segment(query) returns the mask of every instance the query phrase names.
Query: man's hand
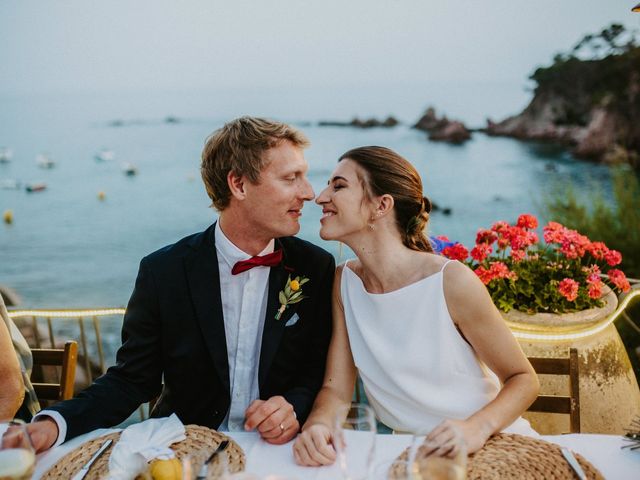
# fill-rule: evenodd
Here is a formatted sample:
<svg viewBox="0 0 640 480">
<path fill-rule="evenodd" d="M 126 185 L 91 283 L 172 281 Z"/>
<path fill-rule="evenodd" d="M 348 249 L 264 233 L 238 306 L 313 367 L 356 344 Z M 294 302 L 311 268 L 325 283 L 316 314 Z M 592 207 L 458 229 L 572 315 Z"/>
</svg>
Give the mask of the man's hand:
<svg viewBox="0 0 640 480">
<path fill-rule="evenodd" d="M 245 430 L 250 430 L 257 429 L 263 439 L 267 442 L 273 444 L 283 444 L 289 441 L 298 433 L 300 426 L 292 405 L 285 400 L 283 396 L 274 396 L 265 401 L 263 400 L 255 400 L 247 409 L 245 413 Z"/>
<path fill-rule="evenodd" d="M 50 418 L 44 416 L 43 420 L 37 420 L 33 423 L 26 425 L 26 428 L 31 440 L 33 446 L 37 453 L 47 450 L 55 443 L 58 437 L 58 428 L 56 422 Z M 2 441 L 3 448 L 11 448 L 19 445 L 20 438 L 16 435 L 17 427 L 10 427 L 3 436 Z"/>
</svg>

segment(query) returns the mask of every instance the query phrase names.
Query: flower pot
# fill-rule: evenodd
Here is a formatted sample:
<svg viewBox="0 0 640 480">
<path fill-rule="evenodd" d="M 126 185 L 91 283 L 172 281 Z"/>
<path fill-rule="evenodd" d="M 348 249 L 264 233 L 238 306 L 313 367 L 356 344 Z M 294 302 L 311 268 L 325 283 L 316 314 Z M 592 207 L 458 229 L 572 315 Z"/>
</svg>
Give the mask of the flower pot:
<svg viewBox="0 0 640 480">
<path fill-rule="evenodd" d="M 577 348 L 580 362 L 579 373 L 581 433 L 622 434 L 636 416 L 640 415 L 640 390 L 624 346 L 611 319 L 616 315 L 617 297 L 612 291 L 603 298 L 605 306 L 567 314 L 528 314 L 517 311 L 502 314 L 528 357 L 566 357 L 570 347 Z M 526 413 L 525 416 L 540 434 L 565 433 L 569 431 L 569 415 L 533 413 Z M 566 395 L 568 391 L 568 381 L 566 377 L 541 375 L 541 393 L 553 395 Z"/>
</svg>

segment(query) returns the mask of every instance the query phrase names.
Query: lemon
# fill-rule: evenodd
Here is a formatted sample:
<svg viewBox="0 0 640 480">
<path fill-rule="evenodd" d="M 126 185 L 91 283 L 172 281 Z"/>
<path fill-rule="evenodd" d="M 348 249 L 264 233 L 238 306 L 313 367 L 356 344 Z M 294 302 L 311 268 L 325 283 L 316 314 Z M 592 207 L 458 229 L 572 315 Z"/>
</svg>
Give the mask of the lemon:
<svg viewBox="0 0 640 480">
<path fill-rule="evenodd" d="M 182 466 L 180 460 L 174 458 L 165 460 L 159 459 L 153 460 L 150 466 L 150 474 L 154 480 L 182 480 Z"/>
</svg>

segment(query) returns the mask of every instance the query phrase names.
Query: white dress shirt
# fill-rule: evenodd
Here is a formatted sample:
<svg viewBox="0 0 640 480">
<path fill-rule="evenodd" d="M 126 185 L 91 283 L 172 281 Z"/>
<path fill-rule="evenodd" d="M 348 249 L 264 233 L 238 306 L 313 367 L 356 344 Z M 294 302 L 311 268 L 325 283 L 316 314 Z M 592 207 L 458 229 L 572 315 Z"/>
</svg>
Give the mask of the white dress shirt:
<svg viewBox="0 0 640 480">
<path fill-rule="evenodd" d="M 258 266 L 233 276 L 231 270 L 236 262 L 248 259 L 252 257 L 234 245 L 224 234 L 218 222 L 215 227 L 215 245 L 219 269 L 220 285 L 228 358 L 231 401 L 229 412 L 218 429 L 241 432 L 244 428 L 244 415 L 248 406 L 259 397 L 258 375 L 262 336 L 266 311 L 268 284 L 270 267 Z M 58 412 L 44 409 L 34 417 L 33 422 L 43 416 L 48 416 L 54 420 L 58 427 L 58 437 L 53 447 L 60 445 L 65 440 L 67 428 L 66 421 Z M 274 239 L 267 246 L 259 255 L 265 255 L 274 251 Z"/>
<path fill-rule="evenodd" d="M 231 402 L 230 409 L 219 429 L 233 431 L 244 430 L 244 414 L 251 402 L 259 398 L 258 373 L 263 329 L 266 311 L 268 284 L 270 267 L 258 266 L 233 276 L 231 270 L 235 263 L 252 257 L 234 245 L 224 234 L 218 221 L 215 230 L 215 240 L 219 271 L 221 296 L 228 356 Z M 274 251 L 273 239 L 259 255 L 265 255 Z"/>
</svg>

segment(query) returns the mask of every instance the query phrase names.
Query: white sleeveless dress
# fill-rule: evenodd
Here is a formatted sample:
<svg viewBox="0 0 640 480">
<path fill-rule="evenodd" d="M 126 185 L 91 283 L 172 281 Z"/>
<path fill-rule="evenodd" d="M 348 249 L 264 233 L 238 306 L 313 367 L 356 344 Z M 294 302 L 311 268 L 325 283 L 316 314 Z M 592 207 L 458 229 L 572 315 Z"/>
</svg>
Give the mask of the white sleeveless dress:
<svg viewBox="0 0 640 480">
<path fill-rule="evenodd" d="M 428 432 L 445 419 L 465 419 L 495 398 L 500 390 L 499 379 L 477 357 L 474 351 L 457 330 L 447 308 L 443 290 L 443 271 L 448 261 L 440 271 L 405 287 L 388 293 L 372 294 L 366 291 L 360 278 L 345 264 L 341 278 L 341 292 L 349 340 L 355 364 L 362 379 L 366 395 L 379 420 L 395 431 L 410 432 Z M 533 436 L 538 436 L 525 419 L 519 418 L 503 431 Z"/>
</svg>

